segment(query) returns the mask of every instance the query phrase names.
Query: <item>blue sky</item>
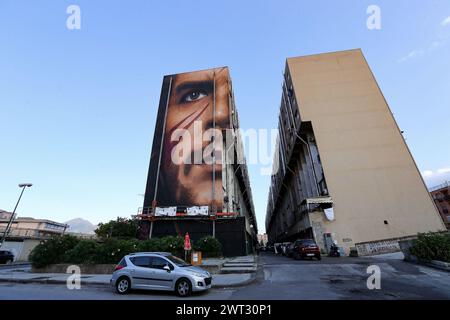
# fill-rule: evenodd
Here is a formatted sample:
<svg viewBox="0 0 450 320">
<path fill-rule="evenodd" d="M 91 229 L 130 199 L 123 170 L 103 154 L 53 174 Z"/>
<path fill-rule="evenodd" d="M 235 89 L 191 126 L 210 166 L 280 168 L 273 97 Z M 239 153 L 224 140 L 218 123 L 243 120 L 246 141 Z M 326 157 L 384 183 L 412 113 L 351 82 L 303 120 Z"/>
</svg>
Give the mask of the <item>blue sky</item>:
<svg viewBox="0 0 450 320">
<path fill-rule="evenodd" d="M 95 223 L 134 214 L 142 202 L 159 97 L 163 75 L 227 65 L 230 69 L 242 129 L 275 128 L 281 94 L 282 73 L 286 57 L 357 48 L 362 48 L 421 171 L 430 185 L 450 179 L 450 89 L 450 18 L 450 2 L 412 0 L 374 1 L 158 1 L 40 1 L 0 0 L 0 118 L 1 124 L 0 147 L 0 209 L 12 210 L 19 194 L 18 183 L 31 181 L 35 185 L 26 191 L 18 211 L 20 216 L 30 216 L 65 221 L 79 216 Z M 257 165 L 249 168 L 259 228 L 263 232 L 269 177 L 260 175 Z M 67 8 L 72 3 L 81 8 L 81 30 L 66 29 Z M 381 30 L 368 30 L 366 8 L 373 3 L 381 8 Z"/>
</svg>

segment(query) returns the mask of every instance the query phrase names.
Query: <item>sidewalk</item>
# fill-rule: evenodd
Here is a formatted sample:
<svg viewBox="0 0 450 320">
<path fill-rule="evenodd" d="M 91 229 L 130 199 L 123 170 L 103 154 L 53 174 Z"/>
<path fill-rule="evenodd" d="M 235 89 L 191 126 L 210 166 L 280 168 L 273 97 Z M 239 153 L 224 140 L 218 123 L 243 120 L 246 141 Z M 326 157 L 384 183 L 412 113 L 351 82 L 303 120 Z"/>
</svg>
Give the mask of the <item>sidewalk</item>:
<svg viewBox="0 0 450 320">
<path fill-rule="evenodd" d="M 256 278 L 256 272 L 257 264 L 255 255 L 230 258 L 211 258 L 203 260 L 201 267 L 211 272 L 212 280 L 212 287 L 216 288 L 235 287 L 242 286 L 252 283 Z M 32 273 L 30 265 L 26 263 L 21 264 L 8 265 L 4 268 L 0 268 L 0 282 L 25 283 L 60 284 L 66 284 L 70 274 L 64 273 Z M 108 286 L 110 285 L 111 274 L 81 274 L 81 285 Z"/>
<path fill-rule="evenodd" d="M 25 283 L 59 284 L 66 284 L 70 274 L 52 273 L 41 273 L 19 272 L 11 271 L 13 272 L 4 272 L 0 271 L 0 282 Z M 252 274 L 212 274 L 212 287 L 215 288 L 236 287 L 249 284 L 254 281 L 256 277 L 254 273 Z M 81 275 L 81 285 L 94 285 L 109 286 L 110 284 L 111 275 L 90 274 L 90 275 Z"/>
</svg>

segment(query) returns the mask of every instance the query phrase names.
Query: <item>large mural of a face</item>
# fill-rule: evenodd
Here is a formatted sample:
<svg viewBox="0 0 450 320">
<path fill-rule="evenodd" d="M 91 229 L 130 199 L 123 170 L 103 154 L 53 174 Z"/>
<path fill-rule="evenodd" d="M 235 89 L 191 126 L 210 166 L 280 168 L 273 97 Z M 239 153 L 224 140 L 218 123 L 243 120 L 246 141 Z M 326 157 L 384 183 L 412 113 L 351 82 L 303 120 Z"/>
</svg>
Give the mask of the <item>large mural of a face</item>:
<svg viewBox="0 0 450 320">
<path fill-rule="evenodd" d="M 224 67 L 202 71 L 172 75 L 168 85 L 163 86 L 162 97 L 166 96 L 166 104 L 159 105 L 165 109 L 165 113 L 159 112 L 157 121 L 164 121 L 161 117 L 165 114 L 165 124 L 164 133 L 154 132 L 162 137 L 162 147 L 160 143 L 161 161 L 159 168 L 159 178 L 149 179 L 147 189 L 152 189 L 152 180 L 158 184 L 156 200 L 158 206 L 215 206 L 220 213 L 222 207 L 223 196 L 222 181 L 222 138 L 221 131 L 230 128 L 229 94 L 230 89 L 228 68 Z M 151 166 L 158 166 L 159 159 L 155 149 L 152 153 Z M 211 156 L 215 149 L 215 163 Z"/>
</svg>

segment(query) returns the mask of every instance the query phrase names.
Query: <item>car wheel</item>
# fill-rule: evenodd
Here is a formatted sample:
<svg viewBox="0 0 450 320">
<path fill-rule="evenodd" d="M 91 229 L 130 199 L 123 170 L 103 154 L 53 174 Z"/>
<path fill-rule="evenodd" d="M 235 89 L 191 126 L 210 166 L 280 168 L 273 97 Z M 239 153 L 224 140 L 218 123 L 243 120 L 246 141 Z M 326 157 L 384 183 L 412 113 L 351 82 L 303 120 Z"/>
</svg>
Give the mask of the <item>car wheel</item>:
<svg viewBox="0 0 450 320">
<path fill-rule="evenodd" d="M 316 257 L 318 261 L 319 260 L 320 262 L 321 258 L 321 255 L 317 255 Z"/>
<path fill-rule="evenodd" d="M 117 293 L 122 294 L 126 294 L 130 291 L 131 287 L 131 283 L 129 278 L 127 277 L 120 277 L 116 282 L 116 289 Z"/>
<path fill-rule="evenodd" d="M 192 287 L 191 283 L 188 279 L 184 278 L 183 278 L 181 279 L 180 279 L 176 282 L 175 289 L 176 294 L 181 297 L 186 297 L 190 295 L 192 291 Z"/>
<path fill-rule="evenodd" d="M 294 260 L 299 260 L 299 254 L 295 252 L 293 256 Z"/>
</svg>

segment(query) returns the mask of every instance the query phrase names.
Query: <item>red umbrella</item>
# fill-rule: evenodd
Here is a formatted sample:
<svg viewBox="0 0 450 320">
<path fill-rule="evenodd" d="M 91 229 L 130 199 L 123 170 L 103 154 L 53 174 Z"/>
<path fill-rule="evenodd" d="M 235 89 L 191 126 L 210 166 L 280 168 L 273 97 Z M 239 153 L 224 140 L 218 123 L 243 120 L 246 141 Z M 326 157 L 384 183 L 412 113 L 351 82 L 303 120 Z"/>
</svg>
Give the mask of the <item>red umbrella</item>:
<svg viewBox="0 0 450 320">
<path fill-rule="evenodd" d="M 191 250 L 191 246 L 189 234 L 187 232 L 185 235 L 184 249 L 185 251 L 185 261 L 187 258 L 187 251 Z"/>
<path fill-rule="evenodd" d="M 184 246 L 184 250 L 188 251 L 191 250 L 191 245 L 190 238 L 188 233 L 186 233 L 185 238 Z"/>
</svg>

